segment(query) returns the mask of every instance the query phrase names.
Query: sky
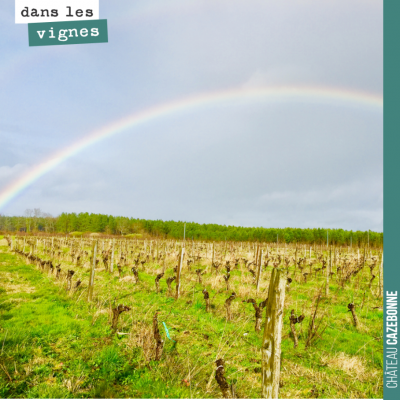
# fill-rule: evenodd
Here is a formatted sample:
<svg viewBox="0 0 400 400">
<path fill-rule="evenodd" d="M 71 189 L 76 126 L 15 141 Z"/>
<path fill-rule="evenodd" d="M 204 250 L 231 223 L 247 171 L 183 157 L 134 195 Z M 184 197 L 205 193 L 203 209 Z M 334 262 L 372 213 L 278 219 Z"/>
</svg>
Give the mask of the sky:
<svg viewBox="0 0 400 400">
<path fill-rule="evenodd" d="M 55 216 L 63 212 L 90 212 L 150 219 L 175 220 L 247 226 L 312 228 L 317 227 L 383 231 L 383 111 L 379 105 L 349 99 L 355 92 L 359 98 L 381 98 L 383 91 L 383 2 L 371 0 L 245 0 L 138 0 L 100 1 L 100 18 L 108 20 L 109 43 L 58 46 L 28 47 L 28 25 L 14 23 L 14 0 L 6 0 L 0 6 L 0 194 L 54 154 L 111 124 L 157 107 L 226 91 L 290 88 L 306 93 L 309 88 L 328 96 L 254 96 L 229 98 L 199 104 L 154 117 L 99 140 L 68 157 L 12 196 L 10 200 L 0 206 L 0 214 L 23 215 L 26 209 L 38 208 Z M 341 99 L 328 97 L 334 91 L 344 93 Z"/>
</svg>

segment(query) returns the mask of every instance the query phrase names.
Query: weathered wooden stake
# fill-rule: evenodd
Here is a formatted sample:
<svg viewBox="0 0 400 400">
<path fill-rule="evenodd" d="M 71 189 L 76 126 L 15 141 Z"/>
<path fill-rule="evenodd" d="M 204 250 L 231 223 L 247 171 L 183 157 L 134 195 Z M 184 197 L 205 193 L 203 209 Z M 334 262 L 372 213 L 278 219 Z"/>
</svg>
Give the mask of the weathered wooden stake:
<svg viewBox="0 0 400 400">
<path fill-rule="evenodd" d="M 279 390 L 280 370 L 281 344 L 285 291 L 286 279 L 284 275 L 284 271 L 278 268 L 274 268 L 272 274 L 270 282 L 268 298 L 266 309 L 266 317 L 262 348 L 262 398 L 273 399 L 277 399 Z"/>
<path fill-rule="evenodd" d="M 113 273 L 114 257 L 114 253 L 115 239 L 113 239 L 112 242 L 111 258 L 110 267 L 110 273 Z"/>
<path fill-rule="evenodd" d="M 96 263 L 97 252 L 98 242 L 97 240 L 93 242 L 92 251 L 92 260 L 91 271 L 89 280 L 88 295 L 88 301 L 91 301 L 92 299 L 93 293 L 94 279 Z"/>
<path fill-rule="evenodd" d="M 337 266 L 337 260 L 336 256 L 337 258 L 337 252 L 335 247 L 334 250 L 334 255 L 333 266 Z M 332 264 L 331 266 L 331 272 L 332 270 Z"/>
<path fill-rule="evenodd" d="M 366 257 L 366 249 L 364 248 L 363 263 L 362 268 L 362 272 L 363 270 L 365 265 Z"/>
<path fill-rule="evenodd" d="M 156 244 L 156 259 L 158 263 L 159 253 L 159 244 L 157 239 Z"/>
<path fill-rule="evenodd" d="M 329 295 L 329 282 L 331 266 L 331 249 L 329 252 L 329 260 L 328 264 L 326 268 L 326 287 L 325 294 L 327 298 Z"/>
<path fill-rule="evenodd" d="M 260 250 L 258 263 L 257 280 L 257 284 L 256 289 L 257 293 L 259 291 L 259 287 L 262 271 L 263 252 L 263 251 L 264 250 Z"/>
<path fill-rule="evenodd" d="M 186 250 L 182 247 L 180 251 L 180 254 L 178 264 L 176 282 L 176 299 L 180 298 L 179 297 L 180 291 L 180 280 L 183 263 L 184 251 Z"/>
</svg>

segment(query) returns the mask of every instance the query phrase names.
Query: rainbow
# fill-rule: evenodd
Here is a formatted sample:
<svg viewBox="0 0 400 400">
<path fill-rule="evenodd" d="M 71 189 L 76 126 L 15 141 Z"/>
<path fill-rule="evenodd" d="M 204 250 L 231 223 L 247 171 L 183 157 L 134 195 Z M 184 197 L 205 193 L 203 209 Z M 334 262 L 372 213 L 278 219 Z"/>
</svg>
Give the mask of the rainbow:
<svg viewBox="0 0 400 400">
<path fill-rule="evenodd" d="M 44 161 L 35 165 L 27 172 L 0 191 L 0 209 L 10 202 L 17 195 L 41 177 L 55 168 L 64 161 L 90 146 L 104 139 L 108 138 L 121 132 L 169 115 L 174 114 L 201 107 L 235 101 L 270 101 L 274 102 L 283 101 L 312 101 L 343 104 L 353 106 L 371 107 L 380 112 L 383 108 L 383 100 L 382 96 L 365 92 L 325 87 L 280 86 L 280 87 L 235 88 L 216 92 L 208 92 L 157 105 L 130 115 L 94 131 L 68 146 L 52 154 Z"/>
</svg>

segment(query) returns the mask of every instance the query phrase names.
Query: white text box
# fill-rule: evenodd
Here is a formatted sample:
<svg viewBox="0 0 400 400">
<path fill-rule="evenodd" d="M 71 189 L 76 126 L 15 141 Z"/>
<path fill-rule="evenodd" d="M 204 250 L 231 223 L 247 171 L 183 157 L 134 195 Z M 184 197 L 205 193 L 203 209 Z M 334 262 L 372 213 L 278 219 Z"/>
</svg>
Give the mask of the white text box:
<svg viewBox="0 0 400 400">
<path fill-rule="evenodd" d="M 67 21 L 74 21 L 94 19 L 99 19 L 99 0 L 15 0 L 15 23 L 19 24 L 24 23 L 48 22 Z"/>
</svg>

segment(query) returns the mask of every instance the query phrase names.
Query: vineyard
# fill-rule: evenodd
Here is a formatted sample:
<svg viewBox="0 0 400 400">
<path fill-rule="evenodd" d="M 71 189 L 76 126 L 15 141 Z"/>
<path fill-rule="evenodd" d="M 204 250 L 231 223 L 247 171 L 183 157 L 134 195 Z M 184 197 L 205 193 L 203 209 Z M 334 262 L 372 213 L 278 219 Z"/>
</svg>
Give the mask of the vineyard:
<svg viewBox="0 0 400 400">
<path fill-rule="evenodd" d="M 107 237 L 99 235 L 91 237 L 12 235 L 0 239 L 0 397 L 16 398 L 258 398 L 268 396 L 284 398 L 382 398 L 383 343 L 382 338 L 383 304 L 383 253 L 381 247 L 290 243 L 215 241 Z"/>
</svg>

